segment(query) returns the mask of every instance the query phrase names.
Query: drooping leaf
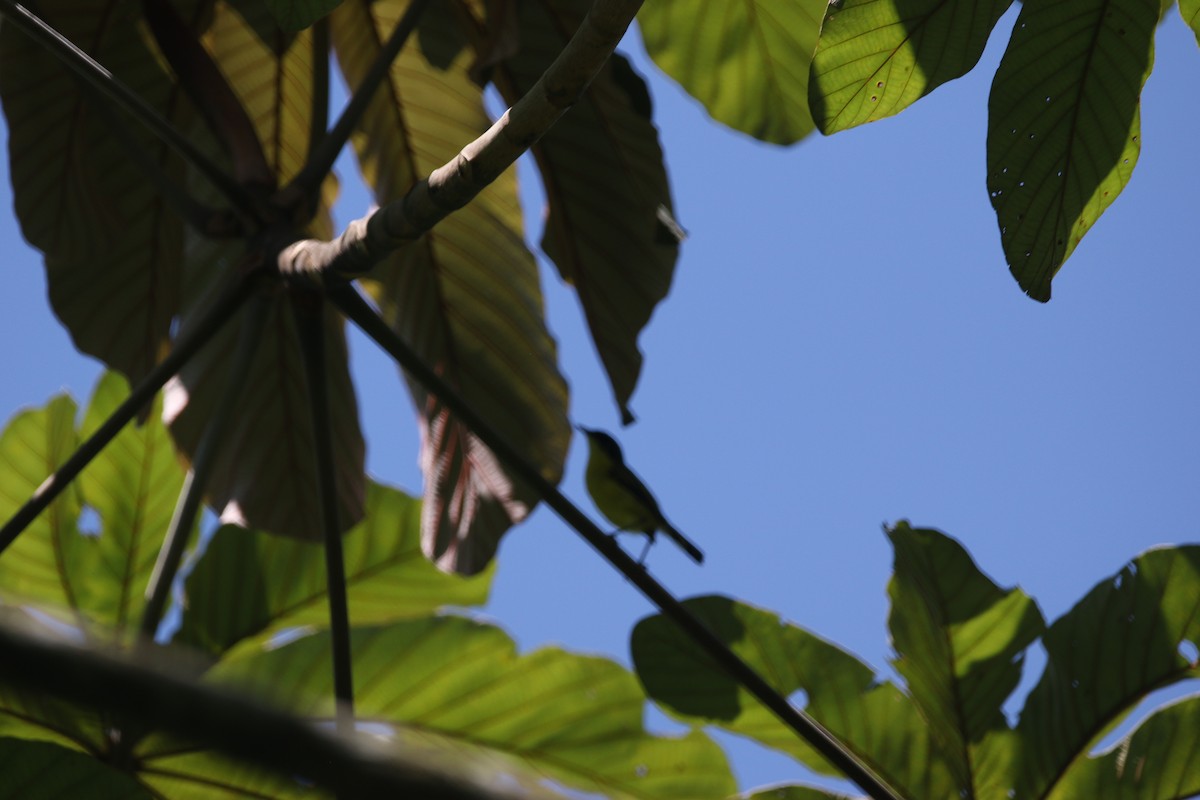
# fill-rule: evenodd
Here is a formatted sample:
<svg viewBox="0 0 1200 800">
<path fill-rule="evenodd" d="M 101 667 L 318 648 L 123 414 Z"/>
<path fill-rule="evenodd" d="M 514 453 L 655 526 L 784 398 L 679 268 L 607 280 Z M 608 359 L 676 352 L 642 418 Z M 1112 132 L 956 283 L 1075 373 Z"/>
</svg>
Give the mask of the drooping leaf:
<svg viewBox="0 0 1200 800">
<path fill-rule="evenodd" d="M 832 792 L 817 787 L 804 785 L 778 785 L 764 788 L 745 795 L 745 800 L 850 800 L 850 796 Z"/>
<path fill-rule="evenodd" d="M 1128 183 L 1140 151 L 1139 93 L 1151 69 L 1158 5 L 1140 0 L 1070 0 L 1066 2 L 1035 1 L 1024 3 L 1007 49 L 996 74 L 989 99 L 989 123 L 987 141 L 987 185 L 1001 233 L 1001 241 L 1010 270 L 1028 296 L 1045 303 L 1051 296 L 1051 280 L 1089 229 Z"/>
<path fill-rule="evenodd" d="M 329 623 L 324 556 L 321 546 L 225 527 L 219 530 L 186 581 L 187 602 L 177 640 L 218 655 L 246 636 L 261 642 L 274 632 L 307 625 L 325 628 Z M 426 614 L 444 605 L 477 605 L 485 602 L 493 570 L 469 578 L 447 575 L 436 569 L 420 552 L 420 503 L 395 490 L 369 482 L 365 519 L 343 537 L 348 603 L 356 624 L 375 624 Z"/>
<path fill-rule="evenodd" d="M 1180 654 L 1183 643 L 1200 641 L 1200 545 L 1152 550 L 1133 560 L 1112 578 L 1099 583 L 1076 606 L 1053 623 L 1043 637 L 1048 662 L 1041 679 L 1028 696 L 1017 727 L 1023 746 L 1022 770 L 1016 785 L 1019 797 L 1078 798 L 1072 787 L 1086 785 L 1099 767 L 1080 756 L 1149 692 L 1185 679 L 1200 677 L 1200 667 Z M 1173 771 L 1188 755 L 1152 738 L 1160 728 L 1148 728 L 1138 746 L 1170 755 L 1170 761 L 1149 766 L 1156 776 L 1159 768 Z"/>
<path fill-rule="evenodd" d="M 547 214 L 542 247 L 557 266 L 561 277 L 575 288 L 623 419 L 633 421 L 628 406 L 643 363 L 636 340 L 656 307 L 669 291 L 682 233 L 673 221 L 671 196 L 661 149 L 651 117 L 651 100 L 644 81 L 621 55 L 614 54 L 577 103 L 532 149 L 546 188 Z M 511 106 L 531 88 L 573 35 L 591 5 L 587 0 L 542 0 L 520 4 L 518 52 L 500 64 L 492 77 Z"/>
<path fill-rule="evenodd" d="M 1192 30 L 1196 36 L 1199 45 L 1200 43 L 1200 0 L 1179 0 L 1179 8 L 1181 17 Z"/>
<path fill-rule="evenodd" d="M 379 265 L 364 283 L 393 329 L 489 420 L 502 435 L 555 483 L 560 476 L 569 438 L 565 383 L 557 371 L 555 346 L 545 328 L 543 304 L 535 261 L 523 242 L 514 177 L 511 169 L 429 233 Z M 433 3 L 423 16 L 414 41 L 404 49 L 364 118 L 355 146 L 364 177 L 381 205 L 401 197 L 414 182 L 447 162 L 488 127 L 480 89 L 469 78 L 471 59 L 448 6 Z M 426 480 L 422 526 L 424 549 L 444 569 L 472 574 L 490 562 L 503 532 L 526 515 L 536 496 L 512 479 L 490 451 L 436 399 L 410 382 L 422 429 L 421 464 Z M 407 4 L 398 0 L 344 2 L 332 16 L 332 37 L 348 85 L 357 86 Z"/>
<path fill-rule="evenodd" d="M 1088 758 L 1061 781 L 1053 796 L 1060 798 L 1092 798 L 1096 800 L 1172 800 L 1200 795 L 1200 769 L 1197 765 L 1197 755 L 1200 751 L 1200 698 L 1194 695 L 1158 710 L 1121 741 L 1096 758 Z"/>
<path fill-rule="evenodd" d="M 978 750 L 986 734 L 1009 728 L 1000 707 L 1020 680 L 1023 652 L 1046 626 L 1035 603 L 1019 589 L 1002 590 L 981 573 L 961 545 L 935 530 L 913 529 L 903 521 L 887 532 L 895 550 L 895 571 L 889 586 L 891 605 L 889 624 L 897 657 L 894 663 L 918 708 L 941 744 L 940 749 L 961 786 L 991 782 L 991 777 L 980 776 L 982 765 L 996 766 L 996 762 L 981 758 Z"/>
<path fill-rule="evenodd" d="M 499 629 L 461 618 L 431 617 L 378 628 L 358 628 L 352 635 L 356 711 L 360 719 L 395 725 L 398 745 L 414 742 L 469 754 L 474 763 L 485 757 L 496 760 L 496 770 L 518 777 L 532 770 L 544 778 L 580 791 L 616 798 L 726 797 L 736 788 L 721 750 L 700 732 L 674 738 L 649 735 L 641 725 L 645 698 L 632 675 L 610 661 L 547 648 L 519 657 L 511 640 Z M 303 716 L 329 717 L 332 713 L 329 639 L 320 633 L 276 649 L 215 666 L 208 679 L 258 693 Z M 139 755 L 149 767 L 179 775 L 190 769 L 187 757 L 155 749 L 161 744 L 149 740 Z"/>
<path fill-rule="evenodd" d="M 9 130 L 9 151 L 16 210 L 25 238 L 45 254 L 50 302 L 78 348 L 137 380 L 153 367 L 168 346 L 170 322 L 178 304 L 182 221 L 130 158 L 117 137 L 124 137 L 169 177 L 180 181 L 183 167 L 177 155 L 138 124 L 114 110 L 109 113 L 123 128 L 119 134 L 111 129 L 99 104 L 112 104 L 106 99 L 89 100 L 72 74 L 43 47 L 9 24 L 0 31 L 0 94 Z M 168 120 L 185 126 L 192 111 L 139 33 L 140 3 L 117 0 L 49 0 L 36 4 L 38 14 L 101 63 Z"/>
<path fill-rule="evenodd" d="M 808 105 L 809 70 L 827 0 L 795 0 L 787 3 L 768 0 L 708 0 L 702 3 L 645 3 L 637 17 L 648 54 L 667 73 L 703 104 L 714 119 L 766 142 L 789 145 L 807 136 L 815 127 Z"/>
<path fill-rule="evenodd" d="M 264 0 L 282 29 L 290 31 L 298 31 L 311 25 L 319 19 L 329 14 L 340 4 L 341 0 Z"/>
<path fill-rule="evenodd" d="M 130 776 L 113 768 L 86 754 L 50 743 L 0 737 L 0 800 L 61 800 L 68 797 L 85 797 L 91 800 L 148 800 L 152 796 Z"/>
<path fill-rule="evenodd" d="M 879 681 L 871 669 L 850 654 L 773 614 L 718 595 L 687 600 L 684 604 L 708 626 L 710 630 L 786 697 L 803 690 L 808 702 L 804 709 L 895 789 L 912 798 L 957 798 L 960 788 L 931 731 L 913 702 L 892 683 Z M 838 774 L 828 762 L 707 657 L 666 618 L 655 616 L 640 620 L 631 636 L 631 650 L 636 671 L 651 698 L 684 719 L 715 725 L 781 751 L 826 774 Z"/>
<path fill-rule="evenodd" d="M 826 135 L 896 114 L 944 83 L 965 74 L 978 62 L 994 25 L 1011 4 L 1011 0 L 918 0 L 907 2 L 891 0 L 848 0 L 828 4 L 809 78 L 808 99 L 816 125 Z"/>
<path fill-rule="evenodd" d="M 89 618 L 122 632 L 137 629 L 148 583 L 185 477 L 167 433 L 158 418 L 158 401 L 144 424 L 127 426 L 95 459 L 79 478 L 85 503 L 98 515 L 100 526 L 94 544 L 86 581 L 85 608 Z M 100 379 L 92 395 L 81 432 L 81 439 L 90 436 L 128 395 L 128 386 L 118 374 L 109 372 Z"/>
</svg>

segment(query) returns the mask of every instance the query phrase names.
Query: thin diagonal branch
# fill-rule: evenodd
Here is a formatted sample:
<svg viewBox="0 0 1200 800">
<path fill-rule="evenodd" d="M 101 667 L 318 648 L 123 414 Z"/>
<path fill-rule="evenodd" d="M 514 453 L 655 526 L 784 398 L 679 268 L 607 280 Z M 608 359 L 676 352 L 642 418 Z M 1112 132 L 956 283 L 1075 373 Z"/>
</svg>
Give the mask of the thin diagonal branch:
<svg viewBox="0 0 1200 800">
<path fill-rule="evenodd" d="M 417 238 L 455 210 L 463 207 L 537 142 L 580 97 L 612 53 L 642 4 L 642 0 L 597 0 L 570 41 L 526 95 L 500 117 L 490 129 L 460 151 L 456 157 L 413 186 L 405 196 L 348 225 L 346 231 L 331 243 L 304 239 L 281 251 L 277 265 L 282 273 L 311 274 L 332 274 L 349 277 L 366 273 L 378 260 Z"/>
<path fill-rule="evenodd" d="M 349 614 L 341 533 L 338 518 L 338 507 L 332 438 L 332 423 L 328 400 L 325 337 L 323 320 L 324 298 L 318 293 L 296 289 L 293 293 L 293 309 L 303 355 L 311 411 L 318 484 L 318 499 L 324 544 L 330 623 L 334 691 L 337 702 L 337 731 L 347 735 L 354 731 L 354 706 Z"/>
<path fill-rule="evenodd" d="M 552 509 L 615 567 L 726 672 L 749 691 L 784 723 L 875 800 L 899 800 L 899 796 L 830 732 L 808 714 L 794 707 L 751 667 L 731 650 L 694 615 L 589 519 L 491 426 L 453 389 L 419 358 L 351 285 L 332 277 L 327 280 L 327 292 L 332 301 L 377 344 L 396 360 L 409 376 L 421 384 L 464 423 L 517 477 L 539 494 Z"/>
<path fill-rule="evenodd" d="M 237 280 L 225 289 L 205 311 L 179 336 L 173 349 L 131 392 L 129 396 L 73 455 L 40 485 L 32 496 L 0 530 L 0 554 L 4 551 L 15 539 L 70 483 L 133 417 L 143 410 L 161 388 L 229 320 L 254 289 L 256 276 L 251 273 L 239 273 Z"/>
<path fill-rule="evenodd" d="M 336 735 L 297 717 L 272 709 L 249 697 L 199 683 L 162 664 L 147 647 L 128 654 L 104 653 L 78 645 L 56 642 L 6 624 L 0 626 L 0 680 L 28 691 L 43 692 L 93 709 L 118 715 L 281 774 L 309 780 L 346 798 L 421 798 L 425 800 L 526 800 L 553 796 L 547 791 L 496 786 L 495 775 L 475 773 L 460 762 L 444 763 L 430 757 L 428 751 L 413 751 L 398 747 L 383 748 L 367 737 L 353 738 Z"/>
<path fill-rule="evenodd" d="M 225 432 L 242 391 L 260 339 L 260 334 L 266 318 L 266 299 L 259 295 L 244 315 L 224 390 L 217 406 L 207 423 L 182 489 L 181 494 L 149 581 L 140 629 L 146 640 L 154 638 L 170 596 L 170 589 L 178 570 L 188 538 L 194 527 L 219 446 L 225 442 Z"/>
<path fill-rule="evenodd" d="M 247 192 L 139 96 L 110 72 L 28 9 L 13 0 L 0 0 L 0 12 L 6 19 L 44 47 L 65 65 L 106 96 L 120 105 L 161 140 L 170 146 L 216 188 L 235 210 L 250 218 L 254 216 L 253 205 Z"/>
<path fill-rule="evenodd" d="M 387 76 L 394 61 L 430 4 L 430 0 L 413 0 L 406 9 L 360 85 L 354 89 L 352 97 L 334 125 L 310 154 L 304 167 L 295 176 L 284 191 L 288 193 L 299 192 L 309 195 L 317 191 L 376 94 L 377 90 Z"/>
</svg>

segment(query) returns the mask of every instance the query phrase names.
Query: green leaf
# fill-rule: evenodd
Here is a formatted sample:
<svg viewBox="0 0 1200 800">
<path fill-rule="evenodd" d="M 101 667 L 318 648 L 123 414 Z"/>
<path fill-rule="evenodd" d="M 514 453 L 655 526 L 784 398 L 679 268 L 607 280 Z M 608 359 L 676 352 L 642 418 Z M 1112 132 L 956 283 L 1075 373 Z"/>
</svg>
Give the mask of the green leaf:
<svg viewBox="0 0 1200 800">
<path fill-rule="evenodd" d="M 771 786 L 743 796 L 747 800 L 850 800 L 850 796 L 825 790 L 818 787 L 794 784 Z"/>
<path fill-rule="evenodd" d="M 711 631 L 786 697 L 803 690 L 808 700 L 805 710 L 893 787 L 910 797 L 933 798 L 957 797 L 960 788 L 938 748 L 938 744 L 913 702 L 892 683 L 879 681 L 872 670 L 850 654 L 771 613 L 719 596 L 688 599 L 685 604 Z M 654 616 L 639 621 L 630 640 L 635 668 L 649 696 L 682 718 L 712 724 L 781 751 L 826 774 L 839 774 L 813 749 L 712 662 L 665 617 Z"/>
<path fill-rule="evenodd" d="M 892 606 L 889 623 L 897 658 L 894 664 L 937 739 L 959 785 L 970 786 L 980 768 L 979 745 L 988 732 L 1009 729 L 1000 707 L 1020 680 L 1023 652 L 1046 627 L 1036 604 L 1018 589 L 1002 590 L 981 573 L 961 545 L 935 530 L 912 529 L 903 521 L 887 532 L 895 550 L 895 573 L 888 588 Z"/>
<path fill-rule="evenodd" d="M 557 370 L 555 346 L 547 331 L 536 263 L 523 240 L 514 173 L 510 170 L 431 231 L 378 266 L 364 283 L 393 329 L 553 483 L 559 479 L 569 440 L 566 385 Z M 471 59 L 449 6 L 437 3 L 425 12 L 412 44 L 405 47 L 366 114 L 354 142 L 364 177 L 381 205 L 402 197 L 412 184 L 447 162 L 491 125 L 483 109 L 482 91 L 469 77 Z M 505 530 L 525 517 L 538 498 L 510 476 L 482 442 L 421 387 L 409 382 L 422 427 L 421 465 L 426 477 L 422 526 L 424 549 L 443 568 L 473 575 L 489 563 Z M 357 86 L 406 7 L 405 2 L 348 0 L 332 16 L 332 38 L 347 84 Z"/>
<path fill-rule="evenodd" d="M 283 29 L 293 31 L 298 31 L 309 26 L 330 13 L 340 4 L 341 0 L 264 0 L 267 6 Z"/>
<path fill-rule="evenodd" d="M 964 75 L 977 64 L 993 26 L 1010 5 L 1012 0 L 921 0 L 899 3 L 888 0 L 847 0 L 828 4 L 809 78 L 808 99 L 817 126 L 825 135 L 894 115 L 948 81 Z"/>
<path fill-rule="evenodd" d="M 1196 36 L 1199 45 L 1200 43 L 1200 0 L 1179 0 L 1179 8 L 1182 19 L 1187 23 Z"/>
<path fill-rule="evenodd" d="M 1152 66 L 1153 36 L 1158 19 L 1158 5 L 1140 0 L 1038 0 L 1024 3 L 1008 47 L 995 76 L 989 100 L 989 124 L 987 140 L 987 184 L 1000 229 L 1002 245 L 1011 271 L 1027 295 L 1045 303 L 1051 296 L 1051 280 L 1080 241 L 1129 181 L 1140 151 L 1139 95 Z"/>
<path fill-rule="evenodd" d="M 251 642 L 262 643 L 274 633 L 299 626 L 326 627 L 329 623 L 323 549 L 319 545 L 292 541 L 226 526 L 219 530 L 187 579 L 185 610 L 177 640 L 218 655 L 243 638 L 254 637 Z M 436 569 L 420 552 L 420 503 L 395 490 L 369 482 L 365 519 L 343 537 L 348 603 L 355 623 L 374 624 L 427 614 L 444 605 L 477 605 L 485 603 L 494 569 L 471 578 L 448 575 Z"/>
<path fill-rule="evenodd" d="M 1023 746 L 1022 771 L 1016 786 L 1019 796 L 1067 798 L 1081 796 L 1070 791 L 1076 780 L 1085 780 L 1089 772 L 1086 751 L 1148 693 L 1188 678 L 1200 677 L 1200 668 L 1180 654 L 1183 642 L 1200 643 L 1200 545 L 1150 550 L 1092 589 L 1076 606 L 1053 623 L 1043 637 L 1048 662 L 1041 679 L 1028 696 L 1017 727 Z"/>
<path fill-rule="evenodd" d="M 166 174 L 178 180 L 184 174 L 181 160 L 170 148 L 154 139 L 141 125 L 114 111 L 125 129 L 114 135 L 98 105 L 109 100 L 88 101 L 75 77 L 45 49 L 10 24 L 0 29 L 0 94 L 9 130 L 9 151 L 16 212 L 26 239 L 45 254 L 49 296 L 55 313 L 68 329 L 76 346 L 137 381 L 155 365 L 168 344 L 171 319 L 178 305 L 180 260 L 183 246 L 181 221 L 130 158 L 116 136 L 127 138 Z M 185 128 L 193 112 L 139 34 L 140 3 L 111 0 L 83 4 L 69 0 L 48 0 L 36 4 L 37 13 L 108 69 L 165 118 Z"/>
<path fill-rule="evenodd" d="M 87 573 L 80 565 L 86 564 L 88 544 L 75 527 L 82 506 L 77 488 L 72 486 L 66 488 L 53 503 L 33 521 L 0 558 L 0 600 L 15 605 L 31 604 L 37 606 L 78 612 L 83 592 L 81 581 Z M 69 396 L 59 395 L 43 409 L 25 411 L 13 418 L 0 436 L 0 519 L 8 520 L 33 494 L 47 477 L 73 453 L 79 442 L 75 426 L 76 404 Z"/>
<path fill-rule="evenodd" d="M 786 3 L 767 0 L 719 0 L 700 7 L 677 3 L 646 3 L 637 18 L 647 52 L 662 69 L 705 106 L 714 119 L 763 141 L 786 145 L 806 137 L 815 126 L 808 105 L 809 70 L 827 0 L 794 0 Z"/>
<path fill-rule="evenodd" d="M 156 400 L 145 423 L 126 426 L 80 476 L 79 483 L 86 504 L 97 512 L 101 525 L 86 575 L 85 608 L 90 618 L 119 631 L 137 630 L 151 573 L 185 478 L 167 432 L 158 419 L 160 402 Z M 81 439 L 90 436 L 129 395 L 129 387 L 120 375 L 110 372 L 101 377 L 93 393 L 81 430 Z"/>
<path fill-rule="evenodd" d="M 1172 800 L 1200 795 L 1200 768 L 1195 757 L 1200 751 L 1200 697 L 1193 695 L 1163 708 L 1149 717 L 1130 734 L 1099 757 L 1087 759 L 1061 781 L 1053 796 L 1064 798 L 1084 797 L 1101 800 Z"/>
<path fill-rule="evenodd" d="M 88 755 L 46 742 L 38 742 L 9 738 L 0 738 L 0 800 L 61 800 L 68 797 L 85 797 L 91 800 L 137 800 L 151 797 L 150 793 L 129 776 L 110 767 Z"/>
<path fill-rule="evenodd" d="M 617 798 L 724 798 L 736 789 L 721 749 L 699 732 L 676 738 L 649 736 L 641 726 L 645 699 L 632 675 L 610 661 L 547 648 L 519 657 L 511 640 L 497 628 L 457 617 L 432 617 L 379 628 L 358 628 L 352 634 L 356 711 L 360 719 L 397 726 L 395 740 L 403 746 L 409 740 L 469 755 L 477 763 L 481 754 L 498 760 L 505 776 L 519 776 L 533 770 L 545 779 L 579 790 Z M 263 695 L 302 715 L 328 717 L 333 713 L 329 637 L 322 633 L 252 656 L 216 665 L 208 679 Z M 172 752 L 149 741 L 140 756 L 151 769 L 179 773 L 187 766 Z"/>
<path fill-rule="evenodd" d="M 622 56 L 614 54 L 580 99 L 532 149 L 546 189 L 547 213 L 542 247 L 557 266 L 563 280 L 575 287 L 623 419 L 633 421 L 628 406 L 643 363 L 636 340 L 670 287 L 682 232 L 673 221 L 670 189 L 645 83 Z M 496 68 L 493 79 L 510 106 L 526 93 L 561 51 L 592 5 L 586 0 L 543 0 L 521 3 L 518 16 L 520 49 Z"/>
</svg>

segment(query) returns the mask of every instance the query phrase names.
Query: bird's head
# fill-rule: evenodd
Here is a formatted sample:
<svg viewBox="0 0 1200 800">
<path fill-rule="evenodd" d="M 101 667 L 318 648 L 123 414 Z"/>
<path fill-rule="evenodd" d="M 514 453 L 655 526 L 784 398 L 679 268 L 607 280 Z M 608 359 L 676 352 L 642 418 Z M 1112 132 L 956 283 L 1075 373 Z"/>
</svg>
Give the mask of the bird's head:
<svg viewBox="0 0 1200 800">
<path fill-rule="evenodd" d="M 589 429 L 583 426 L 575 426 L 587 437 L 590 448 L 597 449 L 603 452 L 613 461 L 617 463 L 623 463 L 623 457 L 619 446 L 615 440 L 607 433 L 599 430 Z"/>
</svg>

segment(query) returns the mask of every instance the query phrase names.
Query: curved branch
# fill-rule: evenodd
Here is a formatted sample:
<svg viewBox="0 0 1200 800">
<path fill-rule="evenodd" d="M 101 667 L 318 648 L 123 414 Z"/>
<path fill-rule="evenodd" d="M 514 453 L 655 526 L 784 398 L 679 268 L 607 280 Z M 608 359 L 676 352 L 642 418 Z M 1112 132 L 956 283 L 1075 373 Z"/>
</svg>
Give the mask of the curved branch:
<svg viewBox="0 0 1200 800">
<path fill-rule="evenodd" d="M 376 262 L 410 241 L 414 241 L 455 210 L 463 207 L 539 140 L 580 97 L 609 58 L 641 6 L 643 0 L 596 0 L 574 36 L 530 91 L 500 117 L 488 131 L 462 149 L 456 157 L 413 186 L 405 196 L 348 225 L 346 231 L 334 241 L 302 240 L 292 244 L 281 252 L 276 262 L 281 273 L 317 276 L 327 273 L 348 277 L 366 273 Z"/>
</svg>

